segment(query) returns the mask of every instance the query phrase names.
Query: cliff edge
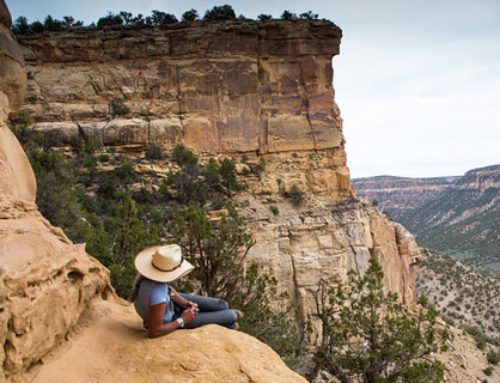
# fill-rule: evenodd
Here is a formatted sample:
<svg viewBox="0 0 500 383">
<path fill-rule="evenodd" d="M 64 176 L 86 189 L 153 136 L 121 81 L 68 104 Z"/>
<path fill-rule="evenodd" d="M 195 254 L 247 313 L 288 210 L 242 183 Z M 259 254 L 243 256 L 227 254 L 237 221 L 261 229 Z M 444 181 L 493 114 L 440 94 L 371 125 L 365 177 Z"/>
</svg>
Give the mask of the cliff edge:
<svg viewBox="0 0 500 383">
<path fill-rule="evenodd" d="M 317 336 L 321 331 L 315 300 L 316 291 L 321 280 L 332 286 L 346 280 L 348 269 L 366 270 L 370 256 L 376 256 L 384 267 L 386 288 L 399 294 L 403 302 L 412 306 L 416 301 L 412 267 L 420 260 L 420 252 L 413 238 L 402 226 L 390 221 L 369 204 L 356 198 L 351 188 L 340 113 L 334 98 L 332 58 L 339 53 L 342 31 L 334 24 L 325 20 L 272 20 L 264 22 L 235 20 L 231 21 L 200 21 L 176 24 L 165 30 L 147 28 L 137 31 L 129 28 L 96 30 L 89 28 L 20 37 L 20 42 L 27 65 L 27 92 L 23 107 L 36 119 L 36 128 L 45 134 L 45 142 L 71 155 L 70 145 L 73 136 L 98 141 L 104 151 L 110 147 L 135 159 L 137 172 L 154 171 L 162 177 L 175 168 L 169 158 L 149 163 L 145 160 L 144 150 L 153 143 L 167 152 L 180 143 L 195 151 L 202 161 L 229 156 L 244 170 L 243 156 L 253 163 L 265 162 L 265 170 L 257 176 L 241 170 L 239 177 L 248 187 L 234 199 L 257 241 L 247 256 L 275 273 L 280 290 L 299 302 L 298 325 L 302 325 L 310 317 Z M 303 193 L 303 203 L 296 207 L 282 195 L 294 186 Z M 280 214 L 270 212 L 273 206 Z"/>
<path fill-rule="evenodd" d="M 4 1 L 0 0 L 0 95 L 0 342 L 0 382 L 86 382 L 90 381 L 111 382 L 136 382 L 145 380 L 218 382 L 223 381 L 286 382 L 306 382 L 301 377 L 289 370 L 271 348 L 244 334 L 211 326 L 188 332 L 181 331 L 159 339 L 148 339 L 139 319 L 132 307 L 117 299 L 109 283 L 109 271 L 85 252 L 84 245 L 74 245 L 59 228 L 55 228 L 39 213 L 35 204 L 36 186 L 34 175 L 24 152 L 5 122 L 9 114 L 16 112 L 24 95 L 25 74 L 19 49 L 9 29 L 11 17 Z"/>
</svg>

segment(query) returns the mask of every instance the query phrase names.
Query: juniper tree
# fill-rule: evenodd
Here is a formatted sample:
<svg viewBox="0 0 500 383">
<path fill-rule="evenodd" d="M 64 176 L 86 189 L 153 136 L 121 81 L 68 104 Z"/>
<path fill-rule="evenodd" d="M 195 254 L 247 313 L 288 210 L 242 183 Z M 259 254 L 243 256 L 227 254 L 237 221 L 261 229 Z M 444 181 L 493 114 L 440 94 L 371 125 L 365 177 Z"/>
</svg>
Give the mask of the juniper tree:
<svg viewBox="0 0 500 383">
<path fill-rule="evenodd" d="M 175 282 L 179 290 L 188 291 L 195 291 L 199 294 L 223 298 L 229 302 L 231 307 L 236 307 L 245 311 L 245 318 L 241 325 L 241 330 L 256 337 L 274 348 L 291 368 L 296 368 L 305 349 L 302 344 L 304 338 L 288 314 L 296 307 L 290 302 L 286 294 L 279 294 L 277 290 L 277 280 L 256 263 L 246 261 L 247 253 L 256 241 L 246 229 L 244 221 L 230 202 L 226 206 L 227 213 L 219 213 L 215 221 L 210 219 L 202 208 L 193 204 L 189 207 L 178 212 L 168 227 L 174 241 L 182 247 L 184 256 L 196 267 L 190 275 Z"/>
<path fill-rule="evenodd" d="M 322 284 L 318 289 L 317 300 L 319 316 L 323 326 L 323 339 L 314 356 L 316 367 L 312 375 L 321 369 L 328 371 L 343 383 L 363 382 L 368 383 L 425 382 L 425 383 L 442 382 L 444 378 L 444 368 L 443 364 L 430 358 L 431 354 L 446 350 L 445 343 L 449 335 L 445 329 L 439 334 L 436 330 L 436 313 L 434 309 L 421 308 L 417 313 L 411 313 L 399 302 L 397 294 L 392 292 L 384 295 L 383 269 L 375 259 L 371 257 L 369 267 L 364 275 L 350 271 L 347 285 L 340 285 L 336 288 L 326 289 Z M 425 306 L 425 297 L 419 301 Z"/>
</svg>

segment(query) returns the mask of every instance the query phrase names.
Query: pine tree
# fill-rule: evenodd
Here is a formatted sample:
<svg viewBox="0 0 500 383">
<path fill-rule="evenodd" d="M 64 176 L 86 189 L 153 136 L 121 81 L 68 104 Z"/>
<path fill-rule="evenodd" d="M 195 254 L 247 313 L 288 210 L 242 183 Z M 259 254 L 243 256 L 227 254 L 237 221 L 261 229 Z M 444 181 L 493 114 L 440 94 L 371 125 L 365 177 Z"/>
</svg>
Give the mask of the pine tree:
<svg viewBox="0 0 500 383">
<path fill-rule="evenodd" d="M 440 334 L 436 329 L 436 310 L 423 307 L 416 313 L 410 313 L 399 301 L 396 293 L 384 294 L 383 269 L 375 259 L 371 257 L 369 267 L 364 276 L 350 271 L 347 286 L 342 285 L 328 290 L 321 284 L 317 296 L 318 312 L 323 325 L 323 335 L 322 344 L 317 350 L 314 357 L 316 365 L 313 375 L 321 369 L 328 371 L 343 383 L 361 382 L 366 383 L 427 382 L 425 383 L 442 382 L 444 378 L 444 368 L 443 364 L 430 358 L 430 354 L 446 350 L 445 341 L 449 338 L 445 328 Z M 425 297 L 418 302 L 425 306 Z"/>
</svg>

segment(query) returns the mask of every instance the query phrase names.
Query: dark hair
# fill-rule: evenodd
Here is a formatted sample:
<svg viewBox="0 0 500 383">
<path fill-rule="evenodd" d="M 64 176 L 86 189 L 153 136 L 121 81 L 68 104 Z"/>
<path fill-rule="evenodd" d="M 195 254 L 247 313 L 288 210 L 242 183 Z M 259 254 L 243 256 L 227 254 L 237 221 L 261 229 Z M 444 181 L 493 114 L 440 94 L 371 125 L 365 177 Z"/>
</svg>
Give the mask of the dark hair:
<svg viewBox="0 0 500 383">
<path fill-rule="evenodd" d="M 141 275 L 140 276 L 137 281 L 134 281 L 134 283 L 132 291 L 128 299 L 130 302 L 134 302 L 137 297 L 140 287 L 141 283 L 145 280 L 148 279 Z"/>
</svg>

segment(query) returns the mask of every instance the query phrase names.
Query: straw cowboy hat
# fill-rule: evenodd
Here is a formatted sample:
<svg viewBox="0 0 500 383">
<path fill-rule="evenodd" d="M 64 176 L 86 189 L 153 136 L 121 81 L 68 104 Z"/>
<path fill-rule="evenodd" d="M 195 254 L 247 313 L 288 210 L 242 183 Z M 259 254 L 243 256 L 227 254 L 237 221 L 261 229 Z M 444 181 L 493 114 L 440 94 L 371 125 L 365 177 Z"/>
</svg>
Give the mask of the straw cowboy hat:
<svg viewBox="0 0 500 383">
<path fill-rule="evenodd" d="M 166 283 L 173 281 L 191 272 L 195 268 L 189 262 L 183 259 L 181 248 L 175 244 L 171 244 L 169 245 L 157 246 L 151 247 L 141 251 L 135 258 L 135 267 L 138 272 L 145 277 L 154 281 Z"/>
</svg>

